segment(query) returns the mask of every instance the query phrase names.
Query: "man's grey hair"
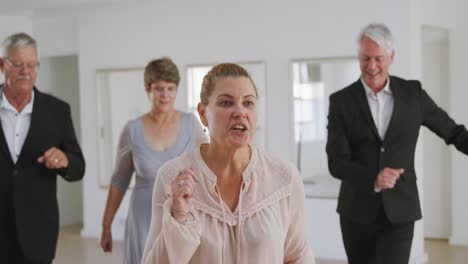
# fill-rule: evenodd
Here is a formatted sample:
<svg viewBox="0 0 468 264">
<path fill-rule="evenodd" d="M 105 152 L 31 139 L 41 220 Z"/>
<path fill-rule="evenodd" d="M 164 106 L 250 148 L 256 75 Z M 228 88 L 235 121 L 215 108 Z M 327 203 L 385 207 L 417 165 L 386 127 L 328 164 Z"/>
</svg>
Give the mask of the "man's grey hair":
<svg viewBox="0 0 468 264">
<path fill-rule="evenodd" d="M 389 54 L 394 50 L 394 41 L 393 36 L 391 32 L 387 26 L 381 23 L 371 23 L 362 29 L 358 37 L 358 41 L 359 47 L 360 49 L 361 42 L 364 37 L 368 37 L 374 41 L 380 46 L 384 48 Z"/>
<path fill-rule="evenodd" d="M 37 44 L 35 39 L 29 35 L 23 32 L 19 32 L 21 33 L 16 33 L 6 38 L 2 43 L 1 47 L 1 51 L 2 53 L 0 55 L 2 58 L 6 58 L 10 49 L 13 48 L 21 46 L 33 46 L 36 50 L 37 52 Z"/>
</svg>

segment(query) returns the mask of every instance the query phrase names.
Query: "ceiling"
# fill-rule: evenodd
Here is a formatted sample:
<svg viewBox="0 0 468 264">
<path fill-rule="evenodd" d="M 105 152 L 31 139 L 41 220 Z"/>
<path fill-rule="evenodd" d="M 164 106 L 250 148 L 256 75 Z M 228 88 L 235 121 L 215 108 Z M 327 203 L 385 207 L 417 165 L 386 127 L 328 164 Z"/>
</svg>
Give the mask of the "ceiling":
<svg viewBox="0 0 468 264">
<path fill-rule="evenodd" d="M 10 14 L 26 12 L 41 9 L 60 8 L 64 8 L 73 6 L 77 6 L 97 4 L 103 3 L 124 2 L 129 2 L 132 0 L 0 0 L 0 14 Z"/>
</svg>

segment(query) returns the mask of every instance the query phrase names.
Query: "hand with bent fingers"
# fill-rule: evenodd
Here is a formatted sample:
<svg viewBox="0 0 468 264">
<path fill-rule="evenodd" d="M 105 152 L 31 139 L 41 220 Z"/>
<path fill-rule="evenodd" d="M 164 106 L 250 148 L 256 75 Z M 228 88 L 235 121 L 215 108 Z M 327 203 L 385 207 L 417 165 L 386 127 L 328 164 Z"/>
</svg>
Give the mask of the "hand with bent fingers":
<svg viewBox="0 0 468 264">
<path fill-rule="evenodd" d="M 64 152 L 63 152 L 59 149 L 55 147 L 52 147 L 47 150 L 46 150 L 42 156 L 36 160 L 40 163 L 44 163 L 45 167 L 49 169 L 64 169 L 68 167 L 69 163 L 68 159 Z"/>
<path fill-rule="evenodd" d="M 191 200 L 193 192 L 194 184 L 198 182 L 195 173 L 195 169 L 191 168 L 182 170 L 174 179 L 171 183 L 172 203 L 171 212 L 174 218 L 178 221 L 185 221 L 189 218 L 189 214 L 191 207 Z"/>
<path fill-rule="evenodd" d="M 404 169 L 400 168 L 389 168 L 387 167 L 385 168 L 379 172 L 375 181 L 375 187 L 376 187 L 383 190 L 384 189 L 391 189 L 395 187 L 396 182 L 404 172 Z"/>
</svg>

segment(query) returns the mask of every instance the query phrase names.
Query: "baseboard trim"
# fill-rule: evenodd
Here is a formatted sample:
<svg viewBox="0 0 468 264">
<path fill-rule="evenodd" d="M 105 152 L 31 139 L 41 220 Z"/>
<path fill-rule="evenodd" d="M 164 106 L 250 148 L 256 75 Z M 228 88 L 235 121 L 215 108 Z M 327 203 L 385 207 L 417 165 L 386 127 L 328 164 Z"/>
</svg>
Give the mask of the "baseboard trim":
<svg viewBox="0 0 468 264">
<path fill-rule="evenodd" d="M 420 264 L 427 263 L 428 259 L 428 256 L 426 252 L 424 252 L 424 253 L 418 256 L 411 258 L 410 261 L 411 264 Z"/>
<path fill-rule="evenodd" d="M 95 238 L 99 237 L 95 234 L 96 233 L 90 232 L 84 228 L 82 228 L 80 232 L 80 236 L 84 238 Z"/>
<path fill-rule="evenodd" d="M 468 241 L 465 239 L 460 239 L 459 237 L 451 236 L 449 239 L 449 244 L 453 246 L 468 246 Z"/>
</svg>

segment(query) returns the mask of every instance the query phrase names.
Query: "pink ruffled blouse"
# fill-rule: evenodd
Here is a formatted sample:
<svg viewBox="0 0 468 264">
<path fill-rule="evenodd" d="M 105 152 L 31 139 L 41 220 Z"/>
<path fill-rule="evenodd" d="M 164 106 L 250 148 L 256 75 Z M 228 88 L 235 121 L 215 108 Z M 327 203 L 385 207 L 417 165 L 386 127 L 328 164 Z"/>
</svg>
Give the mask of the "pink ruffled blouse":
<svg viewBox="0 0 468 264">
<path fill-rule="evenodd" d="M 154 187 L 152 219 L 143 256 L 142 263 L 201 264 L 229 264 L 266 263 L 270 264 L 295 263 L 314 264 L 315 262 L 308 239 L 308 235 L 304 204 L 305 197 L 302 179 L 297 169 L 290 163 L 274 157 L 252 146 L 251 160 L 242 175 L 243 181 L 237 208 L 233 213 L 222 199 L 216 188 L 217 178 L 202 159 L 199 147 L 168 162 L 160 168 Z M 192 200 L 194 221 L 183 224 L 176 221 L 171 215 L 170 183 L 181 170 L 191 167 L 195 168 L 198 181 L 195 185 Z"/>
</svg>

